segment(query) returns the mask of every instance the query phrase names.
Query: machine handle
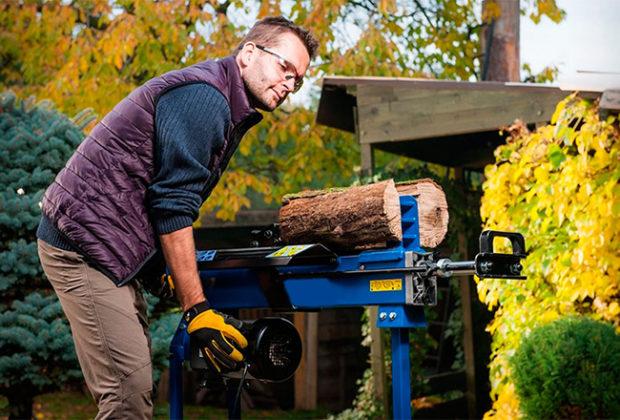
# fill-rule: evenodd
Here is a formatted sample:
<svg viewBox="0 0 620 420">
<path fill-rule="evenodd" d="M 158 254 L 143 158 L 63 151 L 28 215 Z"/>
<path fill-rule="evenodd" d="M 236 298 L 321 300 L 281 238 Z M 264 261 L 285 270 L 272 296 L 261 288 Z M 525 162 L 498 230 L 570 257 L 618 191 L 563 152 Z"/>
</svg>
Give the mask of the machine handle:
<svg viewBox="0 0 620 420">
<path fill-rule="evenodd" d="M 482 232 L 480 236 L 480 252 L 475 258 L 475 274 L 481 278 L 525 279 L 521 274 L 523 268 L 520 260 L 526 257 L 524 237 L 521 234 L 513 232 L 505 232 L 489 230 Z M 512 248 L 512 253 L 495 253 L 493 247 L 493 242 L 496 237 L 502 237 L 510 240 Z"/>
<path fill-rule="evenodd" d="M 511 242 L 512 250 L 512 254 L 522 257 L 526 257 L 524 237 L 520 233 L 489 230 L 484 230 L 481 234 L 479 239 L 480 253 L 494 253 L 493 244 L 495 238 L 500 237 L 507 238 Z"/>
</svg>

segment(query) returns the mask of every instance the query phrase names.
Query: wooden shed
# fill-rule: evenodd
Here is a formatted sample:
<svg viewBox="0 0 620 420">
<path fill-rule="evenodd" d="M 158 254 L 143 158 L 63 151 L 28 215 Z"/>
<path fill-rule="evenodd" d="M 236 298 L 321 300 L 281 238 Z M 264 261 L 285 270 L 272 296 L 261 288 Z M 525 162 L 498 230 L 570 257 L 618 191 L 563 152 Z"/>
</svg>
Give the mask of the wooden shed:
<svg viewBox="0 0 620 420">
<path fill-rule="evenodd" d="M 480 169 L 492 161 L 494 149 L 504 141 L 499 128 L 509 125 L 517 119 L 532 125 L 549 121 L 557 103 L 572 92 L 548 85 L 520 83 L 448 81 L 405 78 L 327 76 L 322 81 L 322 89 L 317 116 L 318 123 L 356 134 L 361 147 L 361 162 L 363 171 L 370 172 L 373 166 L 372 150 L 378 149 L 446 166 L 470 169 Z M 589 91 L 581 93 L 590 97 L 600 96 L 600 92 Z"/>
</svg>

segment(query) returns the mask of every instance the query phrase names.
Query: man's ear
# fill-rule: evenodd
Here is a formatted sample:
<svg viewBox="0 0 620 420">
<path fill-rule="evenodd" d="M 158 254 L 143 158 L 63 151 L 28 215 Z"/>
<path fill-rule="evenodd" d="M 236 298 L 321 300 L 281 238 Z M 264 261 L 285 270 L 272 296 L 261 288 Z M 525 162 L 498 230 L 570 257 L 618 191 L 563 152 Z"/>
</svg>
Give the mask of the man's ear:
<svg viewBox="0 0 620 420">
<path fill-rule="evenodd" d="M 240 67 L 241 71 L 251 65 L 252 61 L 256 58 L 256 54 L 257 50 L 255 44 L 252 42 L 247 42 L 242 48 L 237 55 L 237 60 Z"/>
</svg>

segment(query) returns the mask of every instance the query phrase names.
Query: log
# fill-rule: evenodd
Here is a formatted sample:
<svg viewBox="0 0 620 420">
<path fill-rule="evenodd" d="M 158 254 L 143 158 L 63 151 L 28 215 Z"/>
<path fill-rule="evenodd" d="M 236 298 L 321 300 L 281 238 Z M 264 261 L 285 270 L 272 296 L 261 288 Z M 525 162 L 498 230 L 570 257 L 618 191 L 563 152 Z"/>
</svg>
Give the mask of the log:
<svg viewBox="0 0 620 420">
<path fill-rule="evenodd" d="M 447 231 L 448 219 L 447 203 L 443 191 L 440 186 L 430 179 L 422 179 L 396 185 L 390 180 L 363 186 L 327 190 L 307 191 L 292 195 L 285 196 L 279 214 L 280 234 L 284 243 L 293 244 L 321 243 L 336 251 L 357 251 L 390 246 L 402 240 L 402 234 L 399 195 L 415 195 L 418 201 L 420 227 L 421 245 L 427 247 L 436 247 L 443 239 Z"/>
<path fill-rule="evenodd" d="M 293 195 L 285 196 L 279 215 L 280 232 L 283 243 L 294 244 L 321 243 L 336 251 L 350 251 L 381 247 L 402 241 L 399 198 L 393 179 L 373 184 L 355 187 L 325 191 L 308 191 Z"/>
<path fill-rule="evenodd" d="M 416 180 L 396 184 L 399 195 L 412 195 L 416 197 L 418 205 L 418 210 L 420 230 L 420 242 L 422 247 L 435 248 L 442 242 L 446 235 L 448 228 L 449 218 L 448 205 L 445 194 L 441 186 L 429 178 Z"/>
</svg>

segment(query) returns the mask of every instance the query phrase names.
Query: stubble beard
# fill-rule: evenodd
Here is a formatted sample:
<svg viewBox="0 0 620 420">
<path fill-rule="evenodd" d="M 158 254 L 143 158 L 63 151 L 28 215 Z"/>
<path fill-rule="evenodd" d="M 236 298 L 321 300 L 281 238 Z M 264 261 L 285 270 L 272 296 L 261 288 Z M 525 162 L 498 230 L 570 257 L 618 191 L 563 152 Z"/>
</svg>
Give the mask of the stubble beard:
<svg viewBox="0 0 620 420">
<path fill-rule="evenodd" d="M 249 94 L 249 98 L 252 105 L 255 108 L 270 112 L 274 111 L 278 104 L 271 106 L 271 94 L 270 90 L 264 91 L 261 86 L 266 86 L 266 83 L 261 78 L 259 74 L 255 77 L 244 77 L 243 79 L 246 89 Z"/>
</svg>

